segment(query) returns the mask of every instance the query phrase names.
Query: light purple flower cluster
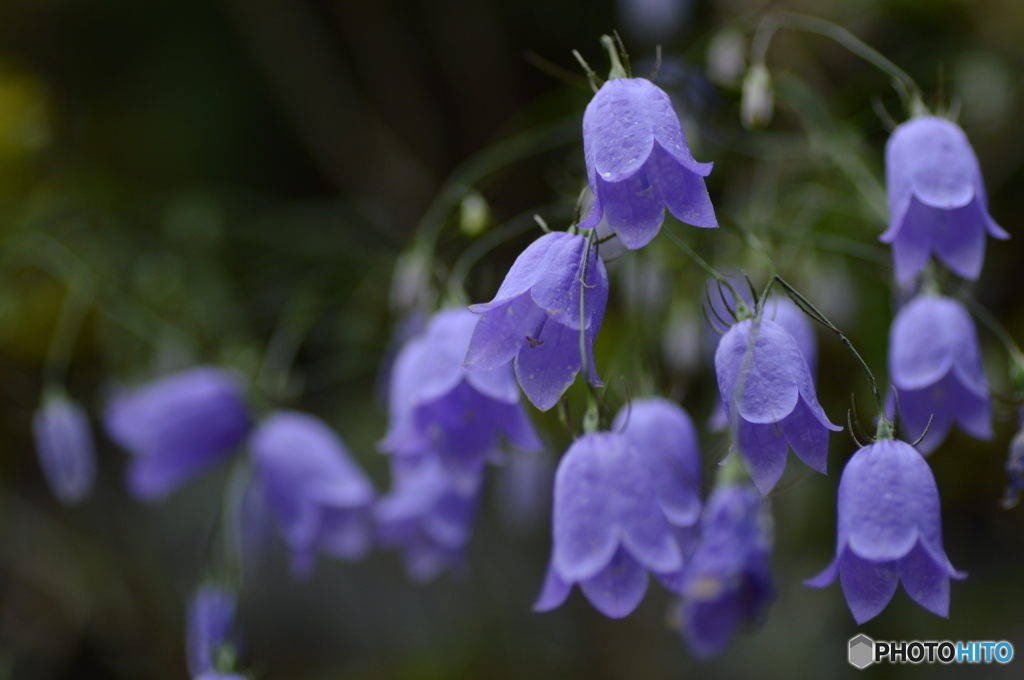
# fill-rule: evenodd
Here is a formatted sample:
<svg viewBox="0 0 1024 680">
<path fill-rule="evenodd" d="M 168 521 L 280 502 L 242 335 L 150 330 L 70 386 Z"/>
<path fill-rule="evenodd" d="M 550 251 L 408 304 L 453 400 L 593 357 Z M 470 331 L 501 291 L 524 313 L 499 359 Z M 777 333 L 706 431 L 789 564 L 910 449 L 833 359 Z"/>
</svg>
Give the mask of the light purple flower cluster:
<svg viewBox="0 0 1024 680">
<path fill-rule="evenodd" d="M 534 606 L 537 611 L 553 610 L 565 601 L 573 584 L 577 582 L 594 607 L 610 618 L 622 618 L 634 610 L 646 592 L 649 570 L 670 589 L 677 590 L 688 548 L 689 530 L 698 520 L 700 512 L 700 466 L 695 429 L 686 413 L 676 404 L 660 399 L 638 400 L 618 414 L 616 424 L 623 431 L 587 434 L 575 441 L 563 457 L 555 474 L 552 555 L 542 592 Z"/>
<path fill-rule="evenodd" d="M 95 479 L 95 448 L 86 412 L 79 403 L 59 394 L 48 394 L 33 419 L 33 432 L 37 454 L 46 479 L 55 496 L 66 505 L 72 505 L 82 502 L 92 491 Z"/>
<path fill-rule="evenodd" d="M 912 446 L 897 440 L 881 440 L 857 451 L 847 464 L 841 479 L 838 494 L 838 527 L 835 559 L 823 572 L 806 583 L 813 587 L 826 587 L 839 575 L 846 601 L 856 621 L 861 624 L 876 616 L 888 605 L 900 580 L 911 598 L 926 609 L 941 616 L 948 616 L 950 579 L 961 579 L 966 576 L 952 567 L 943 548 L 938 490 L 928 464 Z"/>
</svg>

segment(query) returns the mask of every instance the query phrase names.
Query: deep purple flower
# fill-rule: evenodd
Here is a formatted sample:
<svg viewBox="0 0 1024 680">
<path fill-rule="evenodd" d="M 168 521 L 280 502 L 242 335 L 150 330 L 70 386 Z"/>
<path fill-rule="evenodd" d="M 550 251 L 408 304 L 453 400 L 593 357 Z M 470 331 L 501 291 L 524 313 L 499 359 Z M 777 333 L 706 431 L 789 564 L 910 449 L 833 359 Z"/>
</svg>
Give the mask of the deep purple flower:
<svg viewBox="0 0 1024 680">
<path fill-rule="evenodd" d="M 889 364 L 890 378 L 898 393 L 902 425 L 908 439 L 915 440 L 923 433 L 930 417 L 934 416 L 928 433 L 917 447 L 924 453 L 930 453 L 944 440 L 955 421 L 963 431 L 978 439 L 989 440 L 993 435 L 988 384 L 983 371 L 977 336 L 969 314 L 962 304 L 950 298 L 934 295 L 920 295 L 900 310 L 892 324 L 889 340 Z"/>
<path fill-rule="evenodd" d="M 719 387 L 735 446 L 759 490 L 765 495 L 773 488 L 784 470 L 788 448 L 792 447 L 799 458 L 816 470 L 826 473 L 829 432 L 843 429 L 831 423 L 817 401 L 814 383 L 805 360 L 793 336 L 778 323 L 763 318 L 743 320 L 734 325 L 721 340 L 715 356 L 715 364 Z"/>
<path fill-rule="evenodd" d="M 59 394 L 50 394 L 45 397 L 41 406 L 33 417 L 33 431 L 37 454 L 46 479 L 55 496 L 66 505 L 78 504 L 91 494 L 95 479 L 95 456 L 94 443 L 86 412 L 79 403 Z"/>
<path fill-rule="evenodd" d="M 718 226 L 704 180 L 711 171 L 713 163 L 698 163 L 693 159 L 677 116 L 667 94 L 648 80 L 640 78 L 617 78 L 605 83 L 587 106 L 583 121 L 584 150 L 589 184 L 594 197 L 589 214 L 579 225 L 583 229 L 595 228 L 603 218 L 627 248 L 636 249 L 645 245 L 656 236 L 663 221 L 665 206 L 680 220 L 694 226 L 712 228 Z"/>
<path fill-rule="evenodd" d="M 679 611 L 683 636 L 697 657 L 707 658 L 718 654 L 727 646 L 741 624 L 759 622 L 776 594 L 770 568 L 770 555 L 773 544 L 773 523 L 769 508 L 756 489 L 747 485 L 728 484 L 716 488 L 709 497 L 701 519 L 701 535 L 696 549 L 683 572 L 681 594 L 683 598 Z"/>
<path fill-rule="evenodd" d="M 352 459 L 341 440 L 323 421 L 308 414 L 289 411 L 278 411 L 259 424 L 249 439 L 249 447 L 254 463 L 256 477 L 264 492 L 269 509 L 279 525 L 290 551 L 293 571 L 300 575 L 309 574 L 314 564 L 317 550 L 348 561 L 364 556 L 371 544 L 370 512 L 375 495 L 372 484 Z"/>
<path fill-rule="evenodd" d="M 380 450 L 400 456 L 436 455 L 455 481 L 473 488 L 487 460 L 497 457 L 501 435 L 522 449 L 538 450 L 542 445 L 520 401 L 520 397 L 510 365 L 497 365 L 486 370 L 468 370 L 461 365 L 478 320 L 476 315 L 465 309 L 448 309 L 437 313 L 430 321 L 424 333 L 407 342 L 396 359 L 392 374 L 389 404 L 389 424 L 387 436 L 380 444 Z"/>
<path fill-rule="evenodd" d="M 585 435 L 574 442 L 560 462 L 555 476 L 552 555 L 542 592 L 534 606 L 535 611 L 547 611 L 562 605 L 574 583 L 578 583 L 593 606 L 610 618 L 621 618 L 633 611 L 646 593 L 649 570 L 671 582 L 682 568 L 683 555 L 664 513 L 651 472 L 631 441 L 624 435 L 604 432 Z"/>
<path fill-rule="evenodd" d="M 581 367 L 580 342 L 580 285 L 586 241 L 585 237 L 564 232 L 554 232 L 542 236 L 523 251 L 511 268 L 493 300 L 489 303 L 473 305 L 471 310 L 480 316 L 465 358 L 465 365 L 473 376 L 478 371 L 496 370 L 514 359 L 515 375 L 530 401 L 542 411 L 555 405 L 574 380 Z M 592 347 L 602 321 L 608 293 L 607 273 L 596 247 L 591 246 L 587 269 L 585 328 L 590 383 L 601 385 L 595 369 Z"/>
<path fill-rule="evenodd" d="M 162 378 L 116 396 L 105 413 L 104 424 L 110 438 L 134 455 L 128 470 L 128 488 L 140 500 L 152 501 L 164 498 L 189 479 L 211 466 L 228 454 L 241 442 L 251 426 L 251 419 L 239 383 L 232 374 L 213 367 L 198 367 Z"/>
<path fill-rule="evenodd" d="M 474 486 L 455 485 L 435 456 L 429 454 L 418 457 L 391 457 L 392 490 L 375 505 L 374 514 L 377 524 L 377 537 L 381 545 L 402 550 L 407 573 L 414 580 L 421 582 L 430 581 L 446 568 L 458 568 L 463 564 L 465 547 L 469 540 L 479 498 L 481 477 L 477 476 Z"/>
<path fill-rule="evenodd" d="M 205 585 L 196 590 L 188 604 L 186 614 L 186 648 L 188 667 L 191 675 L 195 677 L 216 670 L 218 651 L 225 646 L 237 646 L 236 615 L 237 603 L 234 593 L 225 588 L 212 585 Z"/>
<path fill-rule="evenodd" d="M 961 579 L 966 575 L 954 570 L 945 553 L 942 541 L 939 496 L 932 472 L 922 456 L 907 443 L 896 440 L 881 440 L 858 450 L 846 465 L 839 485 L 837 544 L 835 558 L 823 572 L 805 583 L 812 587 L 826 587 L 839 575 L 846 600 L 857 623 L 862 624 L 880 613 L 890 601 L 900 579 L 911 598 L 929 611 L 944 617 L 948 615 L 950 578 Z"/>
<path fill-rule="evenodd" d="M 896 278 L 901 283 L 910 281 L 927 263 L 931 252 L 957 275 L 970 279 L 978 278 L 984 258 L 986 232 L 996 238 L 1005 239 L 1010 237 L 989 215 L 985 188 L 978 161 L 968 139 L 960 127 L 951 121 L 932 116 L 921 116 L 910 119 L 896 128 L 887 142 L 885 157 L 890 226 L 879 240 L 892 244 Z"/>
</svg>

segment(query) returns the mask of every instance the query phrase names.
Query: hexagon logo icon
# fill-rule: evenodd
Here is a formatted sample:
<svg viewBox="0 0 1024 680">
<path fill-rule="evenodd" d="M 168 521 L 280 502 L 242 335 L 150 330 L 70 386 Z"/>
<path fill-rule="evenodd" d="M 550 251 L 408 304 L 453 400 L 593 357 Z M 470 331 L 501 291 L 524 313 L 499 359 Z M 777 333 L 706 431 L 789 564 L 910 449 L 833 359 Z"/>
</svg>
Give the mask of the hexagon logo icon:
<svg viewBox="0 0 1024 680">
<path fill-rule="evenodd" d="M 848 655 L 849 663 L 858 669 L 862 669 L 873 663 L 874 641 L 865 635 L 859 634 L 849 640 Z"/>
</svg>

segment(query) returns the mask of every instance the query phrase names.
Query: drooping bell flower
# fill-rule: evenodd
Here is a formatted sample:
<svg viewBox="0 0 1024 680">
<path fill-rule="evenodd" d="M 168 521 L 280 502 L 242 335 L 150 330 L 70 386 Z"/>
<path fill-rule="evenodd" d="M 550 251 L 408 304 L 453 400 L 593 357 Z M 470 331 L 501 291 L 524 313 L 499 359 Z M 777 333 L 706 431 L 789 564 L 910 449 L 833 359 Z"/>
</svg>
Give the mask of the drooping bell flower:
<svg viewBox="0 0 1024 680">
<path fill-rule="evenodd" d="M 189 601 L 186 612 L 186 652 L 189 671 L 193 679 L 206 673 L 216 673 L 218 657 L 224 647 L 231 647 L 231 655 L 234 656 L 239 640 L 236 624 L 237 601 L 234 593 L 224 587 L 213 585 L 204 585 L 197 589 Z"/>
<path fill-rule="evenodd" d="M 839 575 L 846 600 L 857 623 L 862 624 L 879 614 L 888 604 L 901 580 L 908 595 L 924 608 L 943 617 L 948 616 L 950 579 L 961 579 L 967 576 L 953 569 L 945 553 L 942 540 L 939 495 L 931 470 L 921 454 L 908 444 L 897 440 L 880 440 L 857 451 L 844 468 L 838 491 L 837 540 L 835 556 L 829 567 L 805 584 L 814 587 L 826 587 Z"/>
<path fill-rule="evenodd" d="M 765 495 L 772 489 L 784 471 L 788 449 L 792 447 L 797 456 L 815 470 L 826 473 L 829 430 L 840 432 L 842 428 L 830 422 L 818 402 L 813 380 L 805 360 L 793 336 L 779 324 L 765 317 L 758 319 L 746 319 L 735 324 L 721 339 L 714 358 L 720 393 L 735 446 L 757 488 Z"/>
<path fill-rule="evenodd" d="M 461 365 L 479 317 L 466 309 L 446 309 L 435 314 L 422 334 L 408 341 L 397 357 L 392 371 L 389 401 L 389 423 L 387 435 L 379 446 L 382 451 L 400 456 L 436 455 L 454 481 L 469 488 L 475 487 L 486 462 L 498 456 L 501 436 L 525 450 L 539 450 L 542 445 L 523 407 L 511 367 L 507 364 L 481 370 L 469 370 Z"/>
<path fill-rule="evenodd" d="M 371 509 L 375 494 L 372 484 L 353 460 L 340 439 L 329 426 L 315 416 L 291 411 L 277 411 L 259 424 L 249 439 L 249 448 L 253 459 L 255 477 L 263 492 L 271 515 L 275 518 L 290 552 L 293 572 L 303 577 L 313 569 L 317 551 L 342 559 L 353 560 L 364 557 L 372 542 Z"/>
<path fill-rule="evenodd" d="M 508 272 L 494 299 L 490 303 L 473 305 L 470 309 L 480 316 L 465 356 L 465 365 L 473 376 L 477 371 L 493 371 L 514 360 L 515 374 L 525 394 L 538 409 L 547 410 L 555 405 L 574 380 L 581 367 L 580 340 L 580 293 L 586 237 L 564 232 L 554 232 L 542 236 L 524 250 Z M 600 328 L 608 295 L 607 272 L 595 246 L 591 246 L 587 267 L 584 322 L 589 380 L 593 385 L 600 385 L 593 360 L 593 343 Z"/>
<path fill-rule="evenodd" d="M 173 374 L 117 395 L 109 405 L 104 417 L 105 428 L 110 438 L 134 455 L 129 466 L 127 480 L 129 490 L 136 498 L 146 501 L 161 500 L 191 478 L 210 467 L 233 451 L 250 429 L 251 418 L 244 400 L 242 387 L 234 375 L 220 369 L 204 366 Z"/>
<path fill-rule="evenodd" d="M 574 442 L 560 462 L 555 477 L 553 520 L 552 555 L 542 591 L 534 607 L 535 611 L 548 611 L 561 605 L 576 582 L 595 608 L 610 618 L 622 618 L 634 610 L 646 592 L 649 570 L 672 584 L 684 564 L 682 552 L 662 509 L 651 473 L 633 444 L 624 435 L 604 432 L 584 435 Z"/>
<path fill-rule="evenodd" d="M 756 623 L 763 619 L 775 593 L 770 564 L 774 530 L 770 510 L 758 491 L 747 484 L 726 484 L 715 488 L 706 503 L 701 521 L 700 538 L 695 551 L 683 572 L 681 594 L 683 598 L 678 611 L 684 638 L 696 656 L 708 659 L 722 652 L 742 625 Z"/>
<path fill-rule="evenodd" d="M 901 421 L 906 437 L 912 441 L 921 436 L 932 417 L 928 432 L 917 448 L 926 454 L 934 450 L 946 437 L 955 421 L 964 432 L 978 439 L 988 440 L 993 437 L 991 409 L 988 384 L 983 371 L 977 335 L 969 314 L 962 304 L 950 298 L 936 295 L 922 295 L 915 298 L 898 312 L 890 330 L 889 343 L 889 364 L 890 378 L 898 393 Z"/>
<path fill-rule="evenodd" d="M 713 228 L 718 226 L 704 179 L 711 171 L 713 163 L 698 163 L 693 159 L 678 118 L 666 93 L 648 80 L 641 78 L 616 78 L 606 82 L 587 106 L 583 121 L 584 151 L 590 189 L 594 197 L 589 213 L 578 226 L 583 229 L 595 228 L 604 219 L 627 248 L 636 249 L 645 245 L 656 236 L 664 219 L 665 206 L 682 222 L 700 227 Z"/>
<path fill-rule="evenodd" d="M 385 547 L 402 550 L 407 575 L 416 582 L 430 581 L 447 568 L 459 569 L 463 565 L 465 547 L 469 541 L 479 499 L 482 477 L 478 475 L 474 485 L 454 484 L 435 455 L 426 454 L 421 456 L 395 456 L 391 457 L 392 487 L 388 494 L 379 500 L 374 509 L 378 542 Z"/>
<path fill-rule="evenodd" d="M 896 280 L 902 283 L 911 281 L 927 263 L 932 252 L 954 273 L 968 279 L 977 279 L 983 265 L 986 232 L 995 238 L 1005 239 L 1010 237 L 989 215 L 986 192 L 978 160 L 963 130 L 953 122 L 934 116 L 918 116 L 898 125 L 887 142 L 885 156 L 887 188 L 890 217 L 889 228 L 879 239 L 892 244 Z"/>
<path fill-rule="evenodd" d="M 36 451 L 45 477 L 55 496 L 66 505 L 74 505 L 88 497 L 92 491 L 95 479 L 95 454 L 94 443 L 86 412 L 78 402 L 59 394 L 47 394 L 33 419 L 33 429 Z"/>
</svg>

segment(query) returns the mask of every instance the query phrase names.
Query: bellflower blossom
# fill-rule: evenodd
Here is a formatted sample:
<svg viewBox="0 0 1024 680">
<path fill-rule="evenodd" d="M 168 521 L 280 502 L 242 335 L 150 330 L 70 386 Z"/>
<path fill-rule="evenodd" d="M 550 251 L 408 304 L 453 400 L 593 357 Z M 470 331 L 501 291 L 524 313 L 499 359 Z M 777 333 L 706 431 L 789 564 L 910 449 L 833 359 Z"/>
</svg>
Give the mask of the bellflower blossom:
<svg viewBox="0 0 1024 680">
<path fill-rule="evenodd" d="M 308 414 L 278 410 L 258 425 L 249 439 L 249 447 L 254 463 L 255 477 L 263 492 L 269 510 L 279 525 L 290 551 L 293 572 L 303 576 L 312 570 L 317 550 L 345 560 L 358 559 L 365 555 L 372 542 L 370 515 L 375 494 L 372 484 L 352 459 L 341 440 L 324 422 Z"/>
<path fill-rule="evenodd" d="M 250 429 L 251 418 L 243 397 L 242 388 L 233 375 L 220 369 L 204 366 L 170 375 L 116 396 L 108 407 L 104 417 L 105 428 L 111 439 L 134 455 L 128 470 L 128 488 L 137 499 L 148 501 L 159 500 L 167 496 L 192 477 L 208 468 L 227 455 L 240 443 Z"/>
<path fill-rule="evenodd" d="M 988 384 L 983 371 L 977 336 L 970 315 L 961 303 L 950 298 L 936 295 L 920 295 L 903 307 L 896 316 L 890 329 L 889 346 L 889 368 L 891 381 L 898 391 L 901 421 L 908 438 L 917 439 L 934 416 L 927 434 L 917 447 L 922 453 L 930 453 L 944 440 L 955 421 L 963 431 L 978 439 L 988 440 L 993 438 L 991 409 Z"/>
<path fill-rule="evenodd" d="M 79 403 L 59 394 L 50 394 L 45 397 L 42 405 L 33 417 L 33 432 L 37 454 L 46 479 L 55 496 L 65 505 L 74 505 L 84 500 L 92 491 L 95 479 L 95 456 L 94 443 L 86 412 Z"/>
<path fill-rule="evenodd" d="M 535 611 L 548 611 L 561 605 L 576 582 L 596 609 L 611 618 L 621 618 L 632 612 L 643 598 L 648 584 L 648 569 L 672 585 L 683 565 L 683 555 L 664 513 L 651 472 L 630 440 L 625 435 L 604 432 L 584 435 L 574 442 L 560 462 L 555 477 L 553 520 L 552 555 L 542 591 L 534 607 Z"/>
<path fill-rule="evenodd" d="M 713 228 L 719 226 L 703 179 L 711 172 L 713 163 L 698 163 L 693 159 L 678 118 L 666 93 L 648 80 L 641 78 L 616 78 L 606 82 L 587 106 L 583 120 L 584 151 L 589 183 L 594 199 L 587 216 L 578 226 L 583 229 L 595 228 L 603 218 L 627 248 L 636 249 L 648 244 L 657 234 L 663 221 L 665 206 L 681 221 L 698 227 Z"/>
<path fill-rule="evenodd" d="M 898 125 L 887 141 L 885 156 L 887 188 L 890 217 L 889 228 L 879 239 L 892 244 L 896 279 L 903 284 L 912 280 L 927 263 L 932 252 L 958 276 L 976 280 L 983 264 L 986 232 L 995 238 L 1006 239 L 1010 236 L 989 216 L 986 192 L 978 160 L 963 130 L 953 122 L 934 116 L 918 116 Z"/>
<path fill-rule="evenodd" d="M 186 648 L 188 667 L 192 677 L 215 671 L 217 664 L 217 656 L 220 649 L 227 645 L 236 646 L 239 642 L 236 627 L 236 615 L 237 603 L 234 593 L 222 587 L 209 585 L 198 588 L 188 603 L 186 614 Z"/>
<path fill-rule="evenodd" d="M 563 232 L 553 232 L 542 236 L 524 250 L 508 272 L 494 299 L 490 303 L 473 305 L 470 309 L 480 316 L 464 360 L 471 377 L 479 371 L 492 371 L 514 360 L 515 374 L 525 394 L 538 409 L 547 410 L 555 405 L 574 380 L 581 367 L 580 340 L 580 283 L 587 240 L 584 236 Z M 600 328 L 608 295 L 607 272 L 595 246 L 591 246 L 587 268 L 584 323 L 590 384 L 600 385 L 593 358 L 593 343 Z"/>
<path fill-rule="evenodd" d="M 792 447 L 799 458 L 819 472 L 826 473 L 828 446 L 828 430 L 841 431 L 841 427 L 831 423 L 817 401 L 814 383 L 806 362 L 794 337 L 779 324 L 766 318 L 743 320 L 734 325 L 721 340 L 715 355 L 715 364 L 719 387 L 735 445 L 757 488 L 765 495 L 775 486 L 785 467 L 788 448 Z"/>
<path fill-rule="evenodd" d="M 709 658 L 722 652 L 742 624 L 759 622 L 776 594 L 770 568 L 770 555 L 773 544 L 773 522 L 767 505 L 757 490 L 746 484 L 726 484 L 716 488 L 709 497 L 701 519 L 701 536 L 695 551 L 683 572 L 681 594 L 683 598 L 679 610 L 683 635 L 694 654 L 702 658 Z"/>
<path fill-rule="evenodd" d="M 908 595 L 927 610 L 944 617 L 948 615 L 950 578 L 963 579 L 966 575 L 954 569 L 946 556 L 942 541 L 939 495 L 932 472 L 922 456 L 909 444 L 896 440 L 881 440 L 857 451 L 844 468 L 838 491 L 838 526 L 835 558 L 823 572 L 805 583 L 812 587 L 826 587 L 839 575 L 846 600 L 857 623 L 862 624 L 880 613 L 888 605 L 901 579 Z"/>
<path fill-rule="evenodd" d="M 435 455 L 428 454 L 418 457 L 403 457 L 395 456 L 391 458 L 392 490 L 378 501 L 374 509 L 378 542 L 385 547 L 401 548 L 407 573 L 414 581 L 423 582 L 431 580 L 447 567 L 459 568 L 463 564 L 465 547 L 469 540 L 479 499 L 482 474 L 477 476 L 473 486 L 463 484 L 455 485 Z"/>
<path fill-rule="evenodd" d="M 436 455 L 455 482 L 474 489 L 485 463 L 498 457 L 501 435 L 523 450 L 538 450 L 542 445 L 523 407 L 511 367 L 506 364 L 483 370 L 469 370 L 461 365 L 478 321 L 476 314 L 464 309 L 446 309 L 435 314 L 422 334 L 408 341 L 397 357 L 392 371 L 389 401 L 389 425 L 387 435 L 379 446 L 382 451 L 400 456 Z"/>
</svg>

